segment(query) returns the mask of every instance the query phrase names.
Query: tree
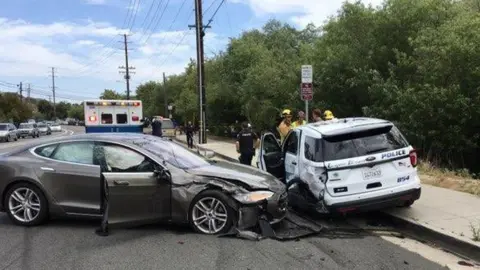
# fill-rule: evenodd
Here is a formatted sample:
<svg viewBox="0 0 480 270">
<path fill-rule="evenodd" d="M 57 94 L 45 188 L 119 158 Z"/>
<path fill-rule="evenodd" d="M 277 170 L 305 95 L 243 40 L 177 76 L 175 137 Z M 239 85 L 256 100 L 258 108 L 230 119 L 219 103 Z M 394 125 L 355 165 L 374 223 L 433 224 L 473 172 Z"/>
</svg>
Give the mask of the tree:
<svg viewBox="0 0 480 270">
<path fill-rule="evenodd" d="M 53 118 L 53 104 L 46 100 L 42 100 L 44 99 L 40 100 L 37 103 L 38 112 L 44 117 L 41 118 L 45 119 L 47 119 L 49 120 Z"/>
<path fill-rule="evenodd" d="M 16 93 L 0 93 L 0 120 L 2 121 L 18 123 L 25 121 L 33 115 L 34 107 L 30 104 L 26 102 L 22 101 Z"/>
<path fill-rule="evenodd" d="M 83 120 L 84 118 L 84 109 L 82 104 L 72 104 L 68 112 L 68 117 L 80 120 Z"/>
<path fill-rule="evenodd" d="M 113 100 L 126 99 L 126 96 L 119 93 L 114 90 L 109 89 L 105 89 L 101 95 L 100 94 L 100 99 L 109 100 Z"/>
</svg>

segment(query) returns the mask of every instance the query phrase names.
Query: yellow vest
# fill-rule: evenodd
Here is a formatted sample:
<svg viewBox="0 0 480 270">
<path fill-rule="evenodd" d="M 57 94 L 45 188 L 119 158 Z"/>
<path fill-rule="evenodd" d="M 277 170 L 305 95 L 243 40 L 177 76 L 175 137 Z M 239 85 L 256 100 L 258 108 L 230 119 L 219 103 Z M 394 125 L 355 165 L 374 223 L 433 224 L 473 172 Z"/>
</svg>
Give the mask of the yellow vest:
<svg viewBox="0 0 480 270">
<path fill-rule="evenodd" d="M 302 123 L 300 124 L 299 125 L 298 121 L 299 120 L 295 121 L 292 123 L 292 127 L 295 128 L 299 126 L 304 125 L 306 124 L 306 120 L 302 120 Z"/>
</svg>

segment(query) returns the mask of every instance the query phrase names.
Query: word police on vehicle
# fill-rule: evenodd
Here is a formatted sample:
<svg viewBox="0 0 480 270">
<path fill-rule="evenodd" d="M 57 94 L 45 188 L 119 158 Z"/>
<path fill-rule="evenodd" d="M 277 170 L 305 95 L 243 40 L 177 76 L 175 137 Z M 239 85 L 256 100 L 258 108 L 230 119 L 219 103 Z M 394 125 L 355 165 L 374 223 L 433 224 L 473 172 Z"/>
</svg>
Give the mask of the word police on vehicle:
<svg viewBox="0 0 480 270">
<path fill-rule="evenodd" d="M 381 157 L 382 159 L 391 158 L 399 156 L 402 156 L 407 155 L 406 150 L 404 149 L 400 149 L 402 150 L 399 150 L 391 152 L 383 153 Z"/>
</svg>

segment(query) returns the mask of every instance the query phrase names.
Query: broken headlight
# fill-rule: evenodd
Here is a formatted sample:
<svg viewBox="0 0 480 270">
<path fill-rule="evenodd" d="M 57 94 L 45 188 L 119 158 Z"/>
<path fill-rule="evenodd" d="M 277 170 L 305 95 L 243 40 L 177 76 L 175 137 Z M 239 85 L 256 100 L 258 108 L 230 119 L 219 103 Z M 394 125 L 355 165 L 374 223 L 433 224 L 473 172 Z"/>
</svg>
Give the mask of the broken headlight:
<svg viewBox="0 0 480 270">
<path fill-rule="evenodd" d="M 239 201 L 239 202 L 248 204 L 249 203 L 255 203 L 263 200 L 268 199 L 274 195 L 274 193 L 270 191 L 253 191 L 253 192 L 237 194 L 233 195 L 234 198 Z"/>
</svg>

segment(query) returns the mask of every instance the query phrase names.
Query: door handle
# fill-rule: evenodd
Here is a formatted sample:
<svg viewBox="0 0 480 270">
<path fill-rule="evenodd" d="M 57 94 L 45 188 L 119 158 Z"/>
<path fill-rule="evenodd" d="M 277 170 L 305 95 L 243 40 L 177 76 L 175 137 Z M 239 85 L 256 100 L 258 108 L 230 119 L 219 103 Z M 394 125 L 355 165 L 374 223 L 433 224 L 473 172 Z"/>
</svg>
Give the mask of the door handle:
<svg viewBox="0 0 480 270">
<path fill-rule="evenodd" d="M 292 163 L 290 164 L 297 165 L 297 162 L 296 161 L 292 161 Z"/>
<path fill-rule="evenodd" d="M 51 172 L 55 171 L 55 169 L 47 167 L 40 167 L 41 170 L 46 171 L 53 171 Z"/>
<path fill-rule="evenodd" d="M 129 184 L 129 182 L 127 181 L 122 181 L 114 180 L 114 184 L 117 185 L 124 186 L 128 186 Z"/>
</svg>

